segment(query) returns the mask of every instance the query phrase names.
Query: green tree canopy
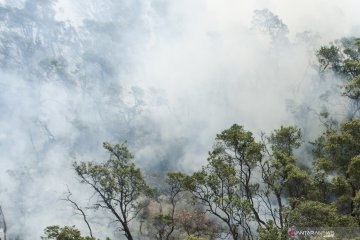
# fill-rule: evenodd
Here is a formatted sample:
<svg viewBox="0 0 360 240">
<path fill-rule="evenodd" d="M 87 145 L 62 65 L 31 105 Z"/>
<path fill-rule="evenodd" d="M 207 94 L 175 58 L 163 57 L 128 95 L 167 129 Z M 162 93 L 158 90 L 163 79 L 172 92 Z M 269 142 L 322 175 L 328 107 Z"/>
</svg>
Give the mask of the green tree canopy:
<svg viewBox="0 0 360 240">
<path fill-rule="evenodd" d="M 144 206 L 140 198 L 142 194 L 146 194 L 150 192 L 150 189 L 146 183 L 140 169 L 136 167 L 132 161 L 134 157 L 133 156 L 125 144 L 119 144 L 113 145 L 109 143 L 104 143 L 103 146 L 110 154 L 110 159 L 102 163 L 86 162 L 75 163 L 74 167 L 77 174 L 80 178 L 81 182 L 91 187 L 97 197 L 95 204 L 95 207 L 104 209 L 114 216 L 116 221 L 120 223 L 120 228 L 128 239 L 133 239 L 129 224 L 138 214 Z"/>
</svg>

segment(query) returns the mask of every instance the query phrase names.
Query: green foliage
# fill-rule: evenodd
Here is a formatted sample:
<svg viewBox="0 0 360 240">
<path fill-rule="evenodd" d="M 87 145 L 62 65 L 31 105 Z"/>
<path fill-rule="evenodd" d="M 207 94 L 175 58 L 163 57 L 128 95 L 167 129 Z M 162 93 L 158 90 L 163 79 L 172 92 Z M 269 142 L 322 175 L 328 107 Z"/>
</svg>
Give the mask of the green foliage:
<svg viewBox="0 0 360 240">
<path fill-rule="evenodd" d="M 353 212 L 354 217 L 356 217 L 357 221 L 360 222 L 360 191 L 357 191 L 353 199 L 354 204 L 354 208 L 352 214 Z"/>
<path fill-rule="evenodd" d="M 338 71 L 340 67 L 341 60 L 340 53 L 340 49 L 337 47 L 333 45 L 332 45 L 328 47 L 327 46 L 323 46 L 317 51 L 316 55 L 320 64 L 322 70 L 324 70 L 330 67 L 331 68 L 336 71 Z"/>
<path fill-rule="evenodd" d="M 282 127 L 276 130 L 267 138 L 272 151 L 268 158 L 265 158 L 265 144 L 256 142 L 251 132 L 245 131 L 243 127 L 235 124 L 217 135 L 215 146 L 209 154 L 208 163 L 202 170 L 182 179 L 183 188 L 188 190 L 215 216 L 227 225 L 230 233 L 234 239 L 240 239 L 244 233 L 250 239 L 251 231 L 248 226 L 252 223 L 256 223 L 260 226 L 258 230 L 264 238 L 275 234 L 282 234 L 285 227 L 288 209 L 282 198 L 287 197 L 295 203 L 297 199 L 307 196 L 311 183 L 308 173 L 297 166 L 293 152 L 293 150 L 301 146 L 301 130 L 295 127 Z M 272 217 L 278 220 L 270 222 L 263 218 L 258 210 L 258 204 L 264 204 Z M 260 171 L 263 183 L 254 178 L 256 171 Z M 277 201 L 277 205 L 272 202 L 273 197 Z"/>
<path fill-rule="evenodd" d="M 346 59 L 343 61 L 344 65 L 344 70 L 350 74 L 350 75 L 354 77 L 360 74 L 360 64 L 358 60 L 356 59 Z"/>
<path fill-rule="evenodd" d="M 166 182 L 168 186 L 166 198 L 171 207 L 169 212 L 157 214 L 153 219 L 153 227 L 157 229 L 156 238 L 161 239 L 171 239 L 174 232 L 184 228 L 191 240 L 194 230 L 193 223 L 199 221 L 176 212 L 176 204 L 183 191 L 189 191 L 201 205 L 227 228 L 227 233 L 235 240 L 253 238 L 252 225 L 257 224 L 258 239 L 285 239 L 287 226 L 308 227 L 353 227 L 359 222 L 360 216 L 359 184 L 360 174 L 360 121 L 356 119 L 342 123 L 338 129 L 328 129 L 313 145 L 316 159 L 311 176 L 309 170 L 299 167 L 293 151 L 300 147 L 302 142 L 302 135 L 299 128 L 293 126 L 277 128 L 261 143 L 256 142 L 251 132 L 236 124 L 218 134 L 213 149 L 209 153 L 208 162 L 201 170 L 189 175 L 179 172 L 167 173 Z M 129 197 L 125 209 L 132 209 L 134 213 L 140 208 L 137 199 L 150 191 L 144 180 L 140 171 L 132 162 L 133 156 L 125 145 L 117 145 L 103 144 L 110 153 L 110 159 L 103 163 L 82 163 L 73 165 L 84 183 L 90 184 L 103 202 L 110 210 L 123 209 L 120 200 Z M 119 217 L 124 232 L 127 226 L 122 223 L 132 220 Z M 261 215 L 259 208 L 265 209 L 271 220 Z M 124 192 L 132 193 L 123 196 Z"/>
<path fill-rule="evenodd" d="M 103 146 L 110 154 L 110 159 L 102 163 L 85 162 L 75 163 L 74 168 L 82 183 L 89 185 L 94 191 L 99 198 L 99 200 L 95 203 L 95 207 L 100 207 L 108 211 L 120 222 L 122 231 L 123 230 L 127 238 L 132 240 L 132 236 L 128 225 L 131 220 L 133 220 L 144 206 L 145 202 L 139 201 L 139 196 L 153 193 L 147 185 L 139 168 L 136 168 L 135 164 L 132 162 L 133 156 L 125 144 L 121 144 L 112 145 L 109 143 L 104 143 Z"/>
<path fill-rule="evenodd" d="M 354 119 L 356 120 L 346 121 L 342 123 L 340 129 L 336 131 L 336 130 L 326 133 L 322 144 L 322 148 L 321 153 L 317 154 L 319 157 L 315 163 L 318 168 L 328 171 L 338 171 L 345 175 L 347 171 L 352 158 L 360 154 L 360 119 Z"/>
<path fill-rule="evenodd" d="M 343 172 L 345 171 L 348 164 L 351 158 L 353 145 L 352 147 L 352 136 L 349 134 L 345 132 L 336 132 L 329 134 L 327 139 L 327 143 L 325 146 L 325 150 L 327 150 L 329 155 L 329 158 L 334 162 L 332 163 L 336 166 Z"/>
<path fill-rule="evenodd" d="M 350 193 L 351 189 L 350 185 L 348 183 L 344 177 L 342 176 L 337 176 L 333 178 L 332 181 L 333 192 L 337 194 L 338 195 L 345 195 L 349 193 Z"/>
<path fill-rule="evenodd" d="M 310 179 L 308 173 L 304 170 L 295 165 L 290 165 L 289 167 L 289 171 L 285 180 L 284 183 L 287 187 L 286 191 L 287 195 L 291 198 L 300 198 L 307 197 L 308 192 L 310 183 Z"/>
<path fill-rule="evenodd" d="M 332 186 L 328 179 L 327 173 L 323 170 L 322 170 L 317 167 L 314 167 L 309 188 L 308 196 L 308 200 L 319 201 L 319 202 L 328 203 L 332 196 L 333 195 L 332 190 Z"/>
<path fill-rule="evenodd" d="M 52 226 L 46 227 L 44 231 L 45 237 L 41 237 L 41 239 L 45 240 L 49 239 L 60 240 L 95 240 L 95 238 L 81 236 L 81 235 L 80 231 L 73 226 L 69 227 L 70 226 L 66 226 L 62 228 L 59 226 L 56 225 Z"/>
<path fill-rule="evenodd" d="M 281 126 L 281 128 L 274 131 L 271 135 L 269 139 L 270 144 L 271 142 L 271 147 L 274 152 L 281 152 L 288 155 L 292 155 L 293 151 L 293 149 L 298 149 L 301 145 L 301 139 L 302 135 L 300 129 L 292 126 L 286 127 Z"/>
<path fill-rule="evenodd" d="M 360 57 L 359 38 L 344 38 L 338 41 L 337 41 L 329 46 L 324 46 L 319 49 L 316 54 L 320 65 L 320 72 L 324 77 L 324 73 L 328 72 L 336 74 L 339 78 L 343 80 L 342 84 L 344 90 L 343 95 L 349 98 L 349 106 L 348 119 L 353 119 L 359 117 L 360 109 L 359 105 L 360 97 Z"/>
<path fill-rule="evenodd" d="M 253 169 L 262 158 L 263 145 L 255 142 L 251 132 L 245 131 L 243 127 L 235 124 L 228 129 L 217 135 L 214 149 L 209 153 L 208 164 L 201 170 L 183 179 L 182 183 L 184 188 L 189 191 L 206 207 L 209 212 L 215 216 L 227 226 L 230 234 L 235 239 L 239 239 L 244 232 L 248 232 L 248 238 L 251 233 L 249 223 L 253 221 L 254 207 L 252 203 L 252 197 L 258 190 L 259 186 L 250 182 Z"/>
<path fill-rule="evenodd" d="M 182 183 L 186 177 L 187 176 L 183 173 L 179 172 L 169 172 L 167 175 L 165 180 L 168 186 L 169 186 L 169 190 L 168 190 L 171 197 L 171 200 L 169 201 L 173 201 L 175 200 L 174 198 L 183 190 L 182 185 Z"/>
<path fill-rule="evenodd" d="M 139 168 L 136 168 L 135 164 L 130 161 L 134 158 L 125 145 L 117 145 L 113 146 L 108 143 L 104 143 L 104 147 L 112 154 L 109 160 L 103 163 L 83 162 L 74 164 L 75 170 L 82 179 L 83 184 L 92 181 L 92 186 L 96 187 L 96 191 L 102 192 L 107 199 L 114 200 L 122 198 L 124 203 L 129 203 L 134 208 L 134 200 L 136 199 L 143 193 L 149 190 L 147 185 Z"/>
<path fill-rule="evenodd" d="M 274 223 L 274 221 L 270 220 L 269 220 L 266 225 L 266 227 L 258 227 L 257 231 L 258 233 L 258 240 L 273 240 L 286 239 L 286 229 L 279 229 Z"/>
<path fill-rule="evenodd" d="M 322 157 L 316 160 L 314 164 L 317 171 L 318 170 L 320 169 L 325 171 L 327 172 L 331 172 L 330 171 L 334 170 L 334 166 L 332 162 L 329 159 Z"/>
<path fill-rule="evenodd" d="M 243 127 L 239 125 L 235 124 L 226 130 L 216 136 L 216 146 L 210 154 L 210 158 L 221 157 L 228 161 L 235 161 L 240 165 L 244 164 L 250 167 L 254 165 L 257 162 L 261 160 L 262 156 L 263 145 L 255 142 L 251 132 L 245 131 Z"/>
<path fill-rule="evenodd" d="M 350 99 L 357 100 L 360 98 L 360 75 L 357 75 L 349 82 L 344 85 L 345 90 L 344 95 L 350 98 Z"/>
<path fill-rule="evenodd" d="M 360 154 L 360 119 L 353 119 L 355 120 L 345 121 L 341 124 L 339 129 L 326 132 L 321 139 L 321 144 L 317 145 L 318 150 L 316 150 L 315 155 L 317 158 L 314 164 L 314 179 L 313 183 L 321 192 L 319 200 L 323 202 L 334 202 L 339 213 L 353 215 L 354 207 L 353 199 L 357 190 L 359 190 L 360 186 L 359 180 L 360 174 L 359 170 L 360 166 L 359 154 Z M 330 174 L 333 176 L 326 178 L 326 174 Z"/>
<path fill-rule="evenodd" d="M 328 129 L 318 140 L 313 143 L 315 160 L 313 171 L 299 166 L 293 151 L 301 146 L 302 136 L 300 129 L 293 126 L 283 127 L 275 130 L 260 143 L 256 141 L 251 132 L 236 124 L 218 134 L 213 149 L 209 152 L 208 163 L 190 176 L 180 172 L 169 172 L 165 180 L 168 186 L 165 198 L 169 208 L 165 213 L 161 212 L 153 217 L 152 225 L 156 230 L 156 239 L 172 239 L 175 231 L 185 231 L 188 236 L 186 239 L 201 239 L 196 236 L 211 236 L 206 234 L 207 230 L 193 225 L 205 226 L 209 229 L 219 226 L 205 219 L 205 215 L 176 212 L 176 204 L 182 196 L 181 192 L 188 191 L 211 214 L 219 220 L 233 240 L 254 238 L 253 225 L 257 226 L 258 239 L 285 239 L 288 226 L 305 227 L 353 227 L 359 225 L 360 218 L 360 119 L 342 122 L 338 129 Z M 112 145 L 104 142 L 104 148 L 110 152 L 110 159 L 102 163 L 84 162 L 74 164 L 75 169 L 82 182 L 92 187 L 100 200 L 94 205 L 109 210 L 121 224 L 121 228 L 128 239 L 132 239 L 128 224 L 145 205 L 141 205 L 140 197 L 150 196 L 152 192 L 145 182 L 141 172 L 132 161 L 134 157 L 125 145 Z M 46 229 L 46 239 L 73 239 L 85 240 L 75 228 L 53 226 Z M 64 238 L 72 235 L 75 238 Z M 216 233 L 216 228 L 211 234 Z"/>
<path fill-rule="evenodd" d="M 359 146 L 360 148 L 360 119 L 354 119 L 352 120 L 343 122 L 341 125 L 341 130 L 342 132 L 350 134 L 352 139 L 352 143 L 355 148 L 354 151 L 356 152 L 354 155 L 360 151 Z"/>
<path fill-rule="evenodd" d="M 307 172 L 296 165 L 295 158 L 293 154 L 293 150 L 299 148 L 301 144 L 301 130 L 294 126 L 285 127 L 281 126 L 281 128 L 273 131 L 268 139 L 272 150 L 272 154 L 268 163 L 263 165 L 262 170 L 263 177 L 270 190 L 272 190 L 278 199 L 285 196 L 285 195 L 290 198 L 298 198 L 306 196 L 310 182 L 309 177 Z M 279 199 L 277 204 L 280 204 Z"/>
<path fill-rule="evenodd" d="M 207 240 L 204 238 L 192 235 L 187 236 L 184 240 Z"/>
<path fill-rule="evenodd" d="M 290 212 L 289 221 L 289 225 L 293 225 L 297 227 L 352 227 L 356 226 L 356 221 L 351 216 L 338 214 L 336 206 L 332 204 L 327 204 L 319 202 L 313 201 L 301 201 L 296 207 L 295 209 Z"/>
</svg>

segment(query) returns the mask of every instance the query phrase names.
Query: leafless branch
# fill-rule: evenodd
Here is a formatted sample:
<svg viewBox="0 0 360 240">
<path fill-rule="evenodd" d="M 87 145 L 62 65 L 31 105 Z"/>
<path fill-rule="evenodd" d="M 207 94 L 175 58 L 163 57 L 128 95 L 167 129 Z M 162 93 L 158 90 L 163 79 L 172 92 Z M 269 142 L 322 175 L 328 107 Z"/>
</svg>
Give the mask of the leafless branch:
<svg viewBox="0 0 360 240">
<path fill-rule="evenodd" d="M 75 210 L 76 211 L 80 213 L 83 217 L 83 219 L 87 226 L 89 230 L 90 236 L 91 237 L 93 238 L 92 230 L 86 215 L 84 211 L 75 201 L 71 199 L 72 194 L 68 187 L 67 186 L 68 193 L 67 191 L 67 195 L 65 199 L 61 199 L 70 203 L 72 203 L 71 204 Z"/>
</svg>

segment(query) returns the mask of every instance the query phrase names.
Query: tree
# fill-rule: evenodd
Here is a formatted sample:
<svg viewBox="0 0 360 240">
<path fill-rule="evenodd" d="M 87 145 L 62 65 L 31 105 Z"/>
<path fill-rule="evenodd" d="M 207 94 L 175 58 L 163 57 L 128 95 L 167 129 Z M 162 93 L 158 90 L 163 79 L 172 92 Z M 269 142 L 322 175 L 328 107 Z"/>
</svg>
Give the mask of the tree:
<svg viewBox="0 0 360 240">
<path fill-rule="evenodd" d="M 173 235 L 176 225 L 176 221 L 175 217 L 176 211 L 176 207 L 179 201 L 181 201 L 182 196 L 181 195 L 182 190 L 180 184 L 181 179 L 183 179 L 185 175 L 182 173 L 173 172 L 169 172 L 166 177 L 165 181 L 166 185 L 162 191 L 156 191 L 156 192 L 150 202 L 142 212 L 139 217 L 141 222 L 140 228 L 140 232 L 142 235 L 160 240 L 167 240 L 174 239 Z M 143 232 L 143 222 L 145 222 L 146 231 Z"/>
<path fill-rule="evenodd" d="M 289 225 L 288 220 L 289 213 L 296 207 L 296 204 L 301 198 L 306 197 L 310 181 L 309 177 L 306 171 L 298 166 L 293 151 L 300 147 L 302 134 L 300 129 L 294 126 L 286 127 L 282 126 L 274 131 L 268 137 L 263 134 L 262 139 L 266 154 L 264 158 L 259 163 L 260 173 L 262 182 L 259 194 L 260 201 L 263 211 L 263 217 L 267 224 L 259 225 L 258 231 L 260 239 L 286 239 L 286 231 Z"/>
<path fill-rule="evenodd" d="M 360 75 L 356 75 L 351 81 L 346 84 L 345 83 L 344 89 L 345 87 L 344 95 L 350 98 L 350 99 L 357 100 L 360 98 Z"/>
<path fill-rule="evenodd" d="M 283 228 L 285 224 L 285 220 L 282 215 L 282 209 L 284 206 L 282 202 L 282 198 L 287 197 L 291 200 L 295 198 L 299 198 L 306 195 L 306 190 L 309 183 L 309 178 L 307 172 L 299 167 L 297 164 L 293 151 L 301 146 L 301 139 L 302 135 L 300 129 L 293 126 L 285 127 L 281 126 L 281 128 L 273 131 L 267 139 L 268 142 L 266 146 L 270 146 L 270 150 L 266 147 L 266 151 L 268 154 L 268 158 L 261 163 L 262 174 L 263 180 L 266 184 L 266 189 L 274 193 L 279 209 L 279 223 L 281 228 Z"/>
<path fill-rule="evenodd" d="M 287 42 L 286 35 L 287 35 L 289 31 L 287 25 L 283 23 L 283 21 L 276 15 L 267 9 L 264 9 L 260 10 L 256 10 L 254 11 L 254 15 L 252 20 L 252 24 L 254 28 L 259 30 L 264 33 L 269 35 L 274 42 L 279 41 L 280 39 L 281 43 L 283 43 Z"/>
<path fill-rule="evenodd" d="M 95 240 L 95 238 L 91 237 L 82 237 L 80 231 L 73 226 L 69 227 L 69 226 L 62 227 L 55 225 L 54 226 L 50 226 L 45 228 L 44 232 L 45 236 L 40 239 L 47 240 L 53 239 L 56 240 Z"/>
<path fill-rule="evenodd" d="M 200 236 L 215 239 L 221 230 L 215 219 L 210 219 L 202 207 L 197 204 L 196 203 L 189 192 L 184 191 L 182 183 L 186 177 L 185 173 L 175 172 L 169 172 L 165 179 L 166 186 L 149 204 L 140 215 L 141 226 L 140 233 L 145 236 L 151 239 L 165 240 L 182 239 L 186 236 Z"/>
<path fill-rule="evenodd" d="M 7 226 L 4 213 L 2 209 L 2 207 L 0 204 L 0 222 L 2 225 L 4 236 L 4 240 L 8 239 L 7 238 Z"/>
<path fill-rule="evenodd" d="M 288 226 L 288 216 L 290 211 L 295 208 L 298 201 L 307 196 L 311 183 L 308 173 L 297 165 L 293 151 L 301 145 L 301 130 L 295 127 L 282 127 L 276 130 L 268 137 L 263 136 L 262 143 L 256 142 L 251 132 L 245 131 L 242 126 L 235 124 L 217 135 L 213 150 L 209 153 L 208 164 L 200 171 L 194 173 L 183 180 L 184 188 L 188 190 L 205 206 L 207 210 L 225 224 L 230 234 L 234 240 L 241 239 L 254 239 L 254 225 L 258 227 L 258 232 L 263 239 L 273 235 L 274 239 L 286 237 L 286 230 Z"/>
<path fill-rule="evenodd" d="M 170 204 L 170 210 L 169 214 L 164 215 L 160 213 L 156 218 L 159 224 L 160 222 L 164 224 L 160 224 L 167 227 L 167 229 L 166 230 L 163 226 L 162 231 L 161 230 L 158 234 L 160 240 L 161 239 L 169 240 L 175 228 L 175 214 L 176 206 L 179 200 L 179 196 L 182 191 L 181 184 L 182 179 L 184 178 L 184 174 L 175 172 L 172 172 L 168 173 L 166 178 L 166 182 L 168 186 L 167 193 L 167 197 Z"/>
<path fill-rule="evenodd" d="M 189 190 L 206 208 L 208 212 L 215 216 L 225 224 L 231 237 L 235 240 L 244 239 L 253 239 L 254 235 L 251 227 L 251 223 L 254 219 L 261 224 L 266 224 L 260 218 L 254 199 L 259 187 L 256 183 L 252 183 L 252 178 L 253 170 L 257 163 L 262 157 L 262 144 L 256 143 L 251 132 L 245 131 L 242 126 L 235 124 L 228 129 L 217 135 L 214 149 L 209 153 L 208 164 L 201 170 L 188 177 L 183 181 L 185 189 Z"/>
<path fill-rule="evenodd" d="M 333 45 L 332 45 L 328 47 L 327 46 L 323 46 L 317 51 L 316 55 L 320 64 L 320 71 L 322 72 L 326 70 L 330 69 L 336 72 L 340 73 L 341 69 L 341 60 L 340 51 L 339 47 L 337 47 Z"/>
<path fill-rule="evenodd" d="M 343 95 L 346 96 L 349 101 L 349 110 L 347 118 L 349 120 L 359 117 L 360 105 L 360 38 L 344 38 L 330 44 L 330 46 L 323 46 L 317 51 L 316 55 L 318 59 L 319 65 L 319 70 L 322 77 L 325 79 L 326 73 L 334 74 L 342 80 L 343 90 Z"/>
<path fill-rule="evenodd" d="M 273 220 L 269 220 L 267 223 L 267 227 L 260 227 L 257 229 L 258 233 L 258 240 L 275 240 L 284 239 L 284 235 L 286 234 L 285 229 L 279 229 L 278 225 L 277 227 Z"/>
<path fill-rule="evenodd" d="M 297 206 L 290 214 L 289 218 L 289 222 L 290 226 L 303 227 L 349 227 L 356 227 L 356 221 L 351 216 L 347 215 L 339 214 L 335 205 L 333 204 L 327 204 L 315 201 L 301 201 Z"/>
<path fill-rule="evenodd" d="M 188 208 L 190 209 L 185 209 L 179 212 L 176 217 L 177 226 L 182 230 L 189 236 L 195 236 L 200 237 L 198 236 L 206 237 L 206 239 L 217 239 L 221 234 L 222 230 L 219 225 L 217 221 L 214 219 L 209 218 L 208 214 L 201 208 Z"/>
<path fill-rule="evenodd" d="M 88 220 L 88 218 L 85 212 L 75 201 L 71 199 L 72 194 L 70 190 L 68 188 L 68 192 L 66 198 L 62 200 L 69 202 L 77 213 L 81 215 L 89 230 L 90 237 L 93 237 L 92 230 L 90 224 Z"/>
<path fill-rule="evenodd" d="M 113 215 L 116 221 L 120 223 L 120 227 L 127 239 L 132 240 L 133 238 L 129 224 L 138 214 L 143 209 L 144 205 L 140 198 L 144 194 L 148 194 L 150 191 L 139 168 L 136 168 L 135 164 L 132 162 L 133 156 L 125 144 L 119 144 L 113 145 L 109 143 L 104 143 L 103 146 L 110 154 L 110 159 L 102 163 L 85 162 L 75 163 L 74 165 L 75 171 L 80 178 L 81 182 L 91 187 L 97 197 L 95 204 L 95 207 L 104 209 Z"/>
<path fill-rule="evenodd" d="M 323 137 L 322 143 L 316 147 L 322 151 L 316 151 L 316 155 L 315 166 L 324 172 L 324 173 L 333 175 L 333 179 L 330 183 L 332 190 L 330 193 L 337 195 L 335 200 L 337 208 L 341 213 L 355 216 L 355 204 L 354 200 L 358 191 L 360 190 L 359 170 L 360 162 L 359 158 L 360 152 L 360 119 L 354 119 L 356 120 L 346 121 L 341 124 L 339 129 L 327 132 Z"/>
</svg>

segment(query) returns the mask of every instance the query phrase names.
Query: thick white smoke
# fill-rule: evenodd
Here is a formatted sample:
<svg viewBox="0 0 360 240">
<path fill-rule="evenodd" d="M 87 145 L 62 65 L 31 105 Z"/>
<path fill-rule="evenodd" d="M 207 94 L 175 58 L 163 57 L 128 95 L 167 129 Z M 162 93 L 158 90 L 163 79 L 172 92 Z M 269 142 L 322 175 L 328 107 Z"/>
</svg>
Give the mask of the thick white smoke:
<svg viewBox="0 0 360 240">
<path fill-rule="evenodd" d="M 52 224 L 67 225 L 75 224 L 86 233 L 86 227 L 63 199 L 67 184 L 72 190 L 75 198 L 85 205 L 90 191 L 78 184 L 71 166 L 75 160 L 104 160 L 107 156 L 100 146 L 103 141 L 119 142 L 127 140 L 136 157 L 138 165 L 147 171 L 159 174 L 170 169 L 192 171 L 204 164 L 216 134 L 236 122 L 257 133 L 271 130 L 283 124 L 300 124 L 314 132 L 319 125 L 315 116 L 294 115 L 289 106 L 310 106 L 317 110 L 321 109 L 320 94 L 337 86 L 332 83 L 320 83 L 317 75 L 315 49 L 335 39 L 360 34 L 359 1 L 288 1 L 284 0 L 240 1 L 190 0 L 168 1 L 159 0 L 119 1 L 82 0 L 76 1 L 60 0 L 52 6 L 57 15 L 53 26 L 48 20 L 53 15 L 35 15 L 26 28 L 7 29 L 13 26 L 7 18 L 0 19 L 1 39 L 1 61 L 0 84 L 0 202 L 7 217 L 9 234 L 20 234 L 22 239 L 38 239 L 45 227 Z M 253 25 L 252 20 L 256 9 L 268 9 L 280 18 L 290 32 L 275 37 Z M 41 0 L 34 1 L 2 1 L 2 14 L 11 5 L 21 9 L 29 3 L 45 8 Z M 96 236 L 112 236 L 114 228 L 94 222 Z M 339 94 L 330 91 L 329 101 L 341 112 L 343 108 Z M 25 33 L 38 51 L 15 39 Z M 55 26 L 61 29 L 54 33 Z M 64 28 L 56 24 L 63 22 Z"/>
</svg>

